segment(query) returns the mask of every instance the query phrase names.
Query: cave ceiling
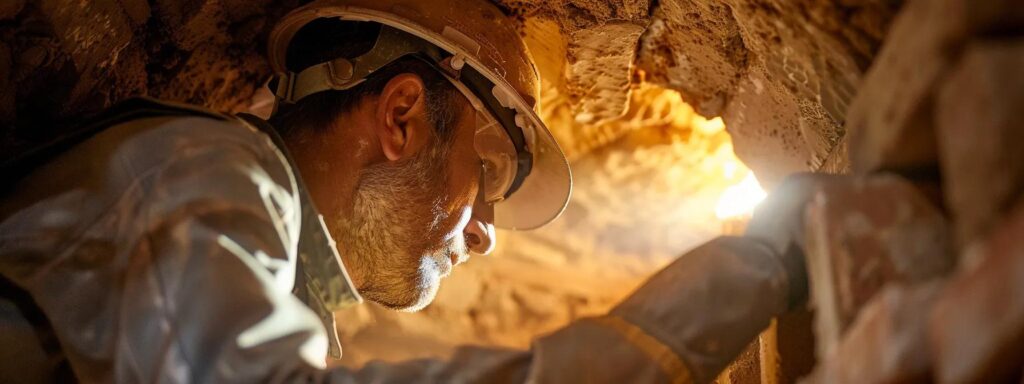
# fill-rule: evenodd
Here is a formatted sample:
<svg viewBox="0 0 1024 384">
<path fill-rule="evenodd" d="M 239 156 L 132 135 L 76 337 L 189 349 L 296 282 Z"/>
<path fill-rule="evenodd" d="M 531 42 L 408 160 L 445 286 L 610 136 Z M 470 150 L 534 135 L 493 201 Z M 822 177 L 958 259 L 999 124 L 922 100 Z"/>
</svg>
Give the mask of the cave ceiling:
<svg viewBox="0 0 1024 384">
<path fill-rule="evenodd" d="M 769 187 L 789 173 L 808 170 L 843 172 L 847 167 L 844 124 L 847 108 L 901 0 L 847 0 L 835 2 L 788 0 L 560 1 L 495 0 L 498 5 L 519 21 L 543 79 L 543 104 L 548 123 L 572 159 L 609 144 L 642 125 L 627 110 L 645 100 L 631 101 L 642 84 L 675 91 L 702 116 L 723 118 L 736 154 Z M 264 57 L 266 36 L 276 20 L 301 3 L 293 1 L 194 0 L 133 0 L 85 2 L 63 0 L 11 1 L 0 6 L 0 86 L 7 91 L 0 94 L 0 145 L 9 153 L 64 134 L 75 119 L 136 94 L 198 104 L 226 112 L 247 111 L 254 94 L 271 72 Z"/>
</svg>

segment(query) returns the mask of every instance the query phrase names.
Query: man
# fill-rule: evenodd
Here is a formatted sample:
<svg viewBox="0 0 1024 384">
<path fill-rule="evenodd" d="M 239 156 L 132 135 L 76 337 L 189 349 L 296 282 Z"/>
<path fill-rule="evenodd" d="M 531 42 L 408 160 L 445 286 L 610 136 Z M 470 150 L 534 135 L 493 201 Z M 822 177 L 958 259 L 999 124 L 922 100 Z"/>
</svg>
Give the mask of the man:
<svg viewBox="0 0 1024 384">
<path fill-rule="evenodd" d="M 18 180 L 0 205 L 0 274 L 3 278 L 0 381 L 175 382 L 709 382 L 774 316 L 800 303 L 806 289 L 799 247 L 799 212 L 808 184 L 800 179 L 767 205 L 776 211 L 755 222 L 748 238 L 721 238 L 697 249 L 655 276 L 607 316 L 580 321 L 537 341 L 529 351 L 462 348 L 448 361 L 418 361 L 394 365 L 372 364 L 360 370 L 324 369 L 326 357 L 342 354 L 334 333 L 334 311 L 367 299 L 398 310 L 417 310 L 430 303 L 442 278 L 471 253 L 487 254 L 494 245 L 494 226 L 529 230 L 553 220 L 566 205 L 571 184 L 567 161 L 534 111 L 538 78 L 515 26 L 487 1 L 316 1 L 285 16 L 270 38 L 270 61 L 279 74 L 271 86 L 280 100 L 269 124 L 249 115 L 238 119 L 188 107 L 136 100 L 118 106 L 83 128 L 81 138 L 37 157 L 38 165 Z"/>
</svg>

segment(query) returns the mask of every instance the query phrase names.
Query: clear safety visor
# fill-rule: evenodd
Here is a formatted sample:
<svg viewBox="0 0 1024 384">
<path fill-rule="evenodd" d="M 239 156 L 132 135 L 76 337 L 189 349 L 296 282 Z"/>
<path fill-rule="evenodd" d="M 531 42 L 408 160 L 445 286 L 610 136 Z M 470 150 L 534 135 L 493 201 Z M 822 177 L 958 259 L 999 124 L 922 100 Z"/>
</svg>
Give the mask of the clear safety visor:
<svg viewBox="0 0 1024 384">
<path fill-rule="evenodd" d="M 514 144 L 502 126 L 488 112 L 474 108 L 475 114 L 474 118 L 476 126 L 474 140 L 474 148 L 480 158 L 482 168 L 479 192 L 483 202 L 492 205 L 502 201 L 510 189 L 515 179 L 517 171 L 517 152 Z"/>
<path fill-rule="evenodd" d="M 533 111 L 522 105 L 517 111 L 515 118 L 516 125 L 522 128 L 529 153 L 531 168 L 528 176 L 524 178 L 514 191 L 504 199 L 494 204 L 494 226 L 504 229 L 525 230 L 538 228 L 557 218 L 567 205 L 572 186 L 570 169 L 563 154 L 555 140 Z"/>
<path fill-rule="evenodd" d="M 452 83 L 469 101 L 473 108 L 475 129 L 474 147 L 481 161 L 481 171 L 480 190 L 474 212 L 486 211 L 496 227 L 505 229 L 528 230 L 542 226 L 557 217 L 564 208 L 571 192 L 571 175 L 563 154 L 554 139 L 533 112 L 523 106 L 505 108 L 501 111 L 511 115 L 517 128 L 521 130 L 526 152 L 518 151 L 505 126 L 486 108 L 481 100 L 461 82 L 449 79 Z M 529 156 L 527 162 L 521 156 Z"/>
</svg>

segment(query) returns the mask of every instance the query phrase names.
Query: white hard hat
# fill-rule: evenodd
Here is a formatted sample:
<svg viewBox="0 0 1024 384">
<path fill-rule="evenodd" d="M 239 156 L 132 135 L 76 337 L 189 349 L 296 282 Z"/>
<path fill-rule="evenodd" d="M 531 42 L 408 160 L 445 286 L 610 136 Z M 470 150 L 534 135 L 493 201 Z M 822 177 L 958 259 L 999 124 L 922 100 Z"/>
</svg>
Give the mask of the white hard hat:
<svg viewBox="0 0 1024 384">
<path fill-rule="evenodd" d="M 308 95 L 322 91 L 348 89 L 357 85 L 370 74 L 397 59 L 411 55 L 423 59 L 440 71 L 467 96 L 477 109 L 486 111 L 496 124 L 477 128 L 500 127 L 498 135 L 479 130 L 476 146 L 485 165 L 486 199 L 494 206 L 494 224 L 501 228 L 525 230 L 539 227 L 556 218 L 566 207 L 572 188 L 571 172 L 564 154 L 536 112 L 539 95 L 539 78 L 531 57 L 514 23 L 487 0 L 319 0 L 296 9 L 281 20 L 270 36 L 269 55 L 272 67 L 279 74 L 275 93 L 284 102 L 295 102 Z M 325 18 L 334 18 L 346 21 L 376 22 L 384 26 L 372 51 L 356 58 L 340 58 L 309 67 L 298 73 L 290 72 L 286 66 L 286 56 L 291 40 L 300 29 L 312 21 Z M 511 153 L 498 151 L 494 148 L 510 148 Z"/>
</svg>

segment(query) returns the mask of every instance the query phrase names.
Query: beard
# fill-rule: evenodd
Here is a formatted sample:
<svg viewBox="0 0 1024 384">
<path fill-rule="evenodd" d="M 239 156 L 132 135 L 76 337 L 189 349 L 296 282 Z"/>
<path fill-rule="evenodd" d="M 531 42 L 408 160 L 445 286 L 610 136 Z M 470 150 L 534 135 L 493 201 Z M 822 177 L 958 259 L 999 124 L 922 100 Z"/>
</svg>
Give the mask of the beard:
<svg viewBox="0 0 1024 384">
<path fill-rule="evenodd" d="M 346 265 L 362 278 L 358 291 L 363 297 L 389 308 L 407 311 L 418 311 L 430 303 L 436 295 L 441 279 L 449 274 L 453 265 L 451 258 L 465 259 L 467 250 L 463 234 L 459 230 L 446 241 L 445 237 L 451 232 L 451 228 L 444 228 L 451 215 L 445 208 L 448 201 L 446 167 L 447 152 L 442 144 L 434 144 L 420 153 L 407 159 L 372 165 L 363 170 L 356 188 L 353 217 L 338 224 Z"/>
</svg>

